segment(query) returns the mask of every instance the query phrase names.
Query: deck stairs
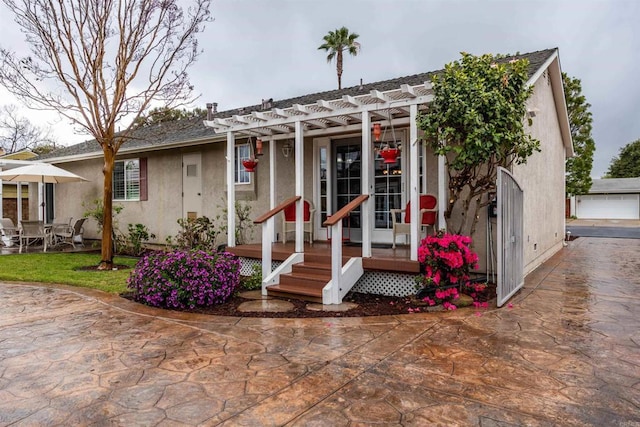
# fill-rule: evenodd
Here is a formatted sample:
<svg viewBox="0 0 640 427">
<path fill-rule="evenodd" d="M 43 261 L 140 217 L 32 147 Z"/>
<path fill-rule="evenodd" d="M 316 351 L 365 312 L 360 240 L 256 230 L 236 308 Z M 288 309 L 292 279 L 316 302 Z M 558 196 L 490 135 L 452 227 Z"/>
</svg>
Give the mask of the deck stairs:
<svg viewBox="0 0 640 427">
<path fill-rule="evenodd" d="M 285 297 L 305 300 L 307 301 L 321 303 L 323 302 L 323 290 L 331 281 L 331 256 L 320 254 L 304 254 L 304 261 L 299 263 L 293 264 L 289 273 L 284 273 L 279 275 L 279 283 L 267 287 L 267 294 L 273 296 Z M 343 266 L 349 261 L 350 257 L 343 257 L 342 262 Z"/>
</svg>

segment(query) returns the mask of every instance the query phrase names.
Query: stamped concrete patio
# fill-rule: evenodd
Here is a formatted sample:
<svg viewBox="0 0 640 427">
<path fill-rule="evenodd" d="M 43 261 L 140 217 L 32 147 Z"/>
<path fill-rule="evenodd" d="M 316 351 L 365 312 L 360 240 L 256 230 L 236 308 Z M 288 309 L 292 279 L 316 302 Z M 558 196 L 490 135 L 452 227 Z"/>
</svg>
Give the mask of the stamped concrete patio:
<svg viewBox="0 0 640 427">
<path fill-rule="evenodd" d="M 143 307 L 117 297 L 75 288 L 22 284 L 0 284 L 0 425 L 121 425 L 125 426 L 236 425 L 346 426 L 351 425 L 472 425 L 481 426 L 540 425 L 603 425 L 640 426 L 640 240 L 579 238 L 527 278 L 526 288 L 513 299 L 512 307 L 479 312 L 471 310 L 374 318 L 278 319 L 223 318 L 174 313 Z"/>
</svg>

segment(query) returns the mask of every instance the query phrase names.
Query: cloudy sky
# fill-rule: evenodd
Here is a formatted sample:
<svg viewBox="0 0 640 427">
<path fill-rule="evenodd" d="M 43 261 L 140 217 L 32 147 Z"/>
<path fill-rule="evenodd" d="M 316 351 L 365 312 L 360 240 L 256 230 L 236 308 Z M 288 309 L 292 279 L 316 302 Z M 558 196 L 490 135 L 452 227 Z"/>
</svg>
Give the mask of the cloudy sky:
<svg viewBox="0 0 640 427">
<path fill-rule="evenodd" d="M 327 64 L 325 54 L 317 49 L 327 31 L 344 26 L 359 34 L 362 49 L 358 57 L 346 57 L 343 87 L 357 85 L 362 78 L 365 83 L 440 69 L 448 62 L 458 59 L 461 51 L 477 54 L 490 53 L 522 53 L 558 47 L 563 71 L 582 80 L 583 92 L 591 106 L 594 120 L 593 135 L 597 145 L 592 176 L 599 177 L 605 173 L 612 157 L 626 144 L 640 138 L 640 83 L 638 76 L 640 65 L 640 1 L 634 0 L 472 1 L 429 0 L 213 0 L 212 11 L 214 19 L 199 39 L 204 52 L 190 74 L 197 91 L 202 94 L 198 106 L 203 107 L 206 102 L 218 102 L 220 110 L 256 104 L 263 98 L 280 99 L 337 88 L 335 66 Z M 0 6 L 0 46 L 19 50 L 22 45 L 20 36 L 4 6 Z M 76 142 L 87 138 L 69 133 L 67 125 L 49 117 L 48 122 L 55 126 L 59 141 Z M 10 102 L 6 94 L 0 92 L 0 103 Z"/>
</svg>

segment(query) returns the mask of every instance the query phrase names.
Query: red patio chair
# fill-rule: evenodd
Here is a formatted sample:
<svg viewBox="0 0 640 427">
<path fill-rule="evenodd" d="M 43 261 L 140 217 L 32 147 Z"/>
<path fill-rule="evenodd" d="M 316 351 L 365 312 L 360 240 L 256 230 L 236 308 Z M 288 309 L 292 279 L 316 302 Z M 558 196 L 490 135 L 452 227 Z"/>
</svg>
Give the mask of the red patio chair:
<svg viewBox="0 0 640 427">
<path fill-rule="evenodd" d="M 296 214 L 296 202 L 283 210 L 283 243 L 286 243 L 287 239 L 287 233 L 291 232 L 295 232 Z M 315 209 L 310 201 L 304 199 L 303 203 L 304 207 L 304 213 L 303 217 L 304 221 L 304 233 L 308 233 L 309 237 L 309 242 L 312 246 L 313 242 L 314 227 L 313 222 Z"/>
<path fill-rule="evenodd" d="M 403 234 L 410 235 L 411 231 L 410 229 L 411 215 L 410 202 L 408 202 L 405 209 L 391 209 L 393 229 L 393 248 L 395 248 L 397 234 Z M 437 218 L 437 206 L 438 204 L 436 195 L 427 194 L 425 195 L 420 195 L 420 211 L 422 214 L 422 219 L 420 224 L 420 228 L 432 226 L 435 230 L 435 226 Z M 405 212 L 404 221 L 397 219 L 403 212 Z"/>
</svg>

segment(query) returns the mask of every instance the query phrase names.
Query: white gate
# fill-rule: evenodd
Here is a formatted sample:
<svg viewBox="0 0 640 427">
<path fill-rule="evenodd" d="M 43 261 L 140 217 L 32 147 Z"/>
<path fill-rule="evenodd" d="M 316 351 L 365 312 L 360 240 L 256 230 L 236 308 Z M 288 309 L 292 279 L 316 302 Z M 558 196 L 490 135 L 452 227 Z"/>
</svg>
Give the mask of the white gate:
<svg viewBox="0 0 640 427">
<path fill-rule="evenodd" d="M 503 168 L 499 168 L 497 182 L 497 234 L 498 251 L 497 268 L 498 272 L 497 281 L 497 303 L 499 307 L 505 304 L 511 296 L 515 294 L 524 284 L 523 229 L 523 192 L 519 184 L 510 172 Z"/>
</svg>

